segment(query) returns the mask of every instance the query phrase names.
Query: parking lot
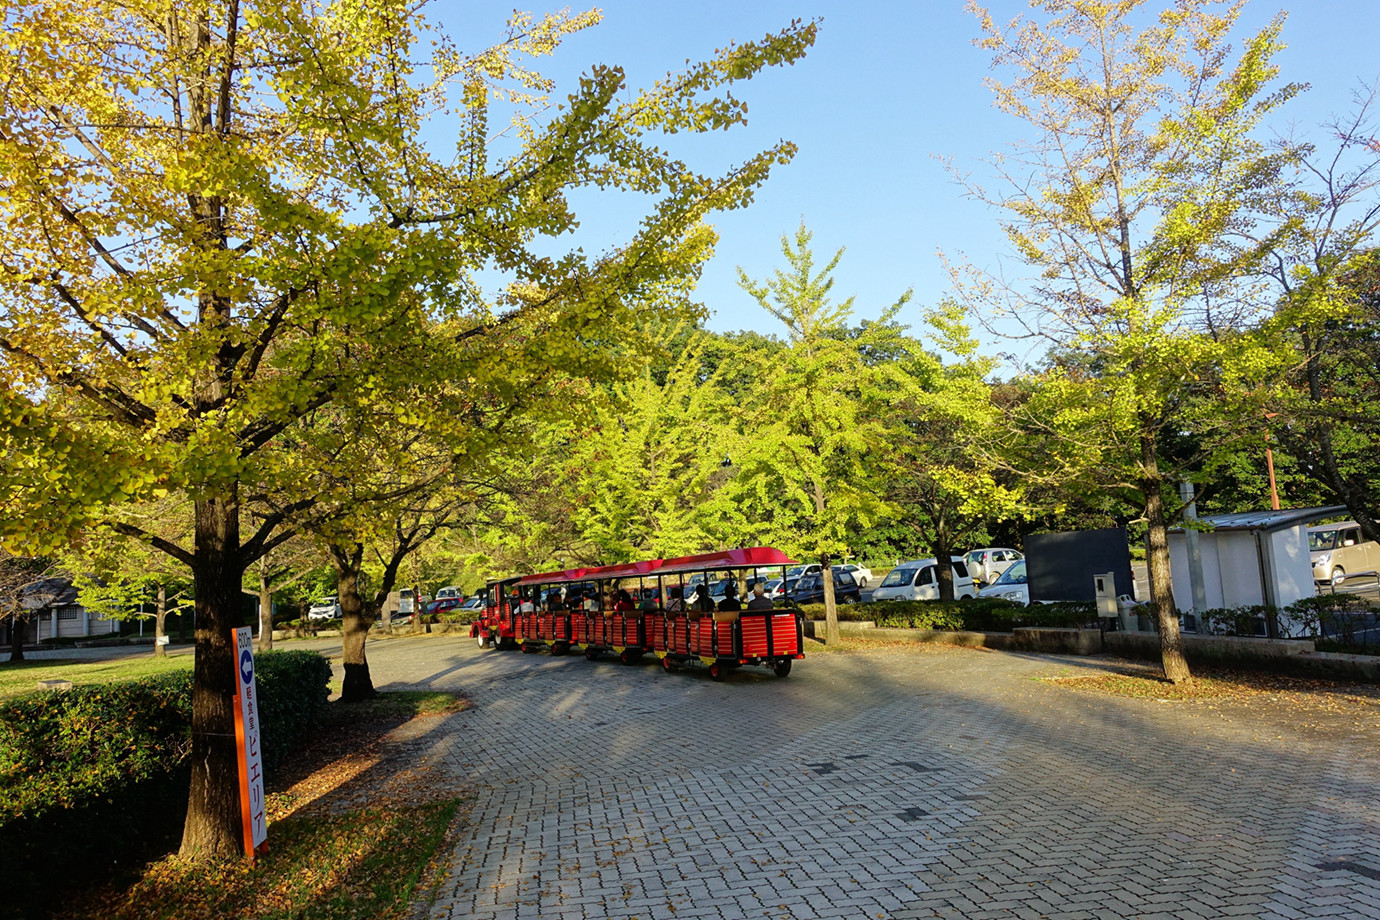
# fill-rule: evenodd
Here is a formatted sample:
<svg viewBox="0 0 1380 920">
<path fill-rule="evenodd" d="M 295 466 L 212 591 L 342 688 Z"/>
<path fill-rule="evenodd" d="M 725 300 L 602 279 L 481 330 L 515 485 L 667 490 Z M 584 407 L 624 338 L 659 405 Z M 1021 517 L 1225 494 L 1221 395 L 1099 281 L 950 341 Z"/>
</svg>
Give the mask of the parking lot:
<svg viewBox="0 0 1380 920">
<path fill-rule="evenodd" d="M 379 687 L 436 687 L 464 692 L 475 708 L 433 723 L 405 743 L 410 756 L 445 766 L 449 781 L 477 796 L 432 918 L 1039 917 L 1061 918 L 1380 917 L 1380 801 L 1376 797 L 1380 727 L 1374 701 L 1300 710 L 1286 701 L 1163 703 L 1072 691 L 1036 678 L 1076 675 L 1100 662 L 938 648 L 812 654 L 785 681 L 748 668 L 717 684 L 697 672 L 666 674 L 659 667 L 477 650 L 471 642 L 443 637 L 374 642 L 369 653 Z"/>
</svg>

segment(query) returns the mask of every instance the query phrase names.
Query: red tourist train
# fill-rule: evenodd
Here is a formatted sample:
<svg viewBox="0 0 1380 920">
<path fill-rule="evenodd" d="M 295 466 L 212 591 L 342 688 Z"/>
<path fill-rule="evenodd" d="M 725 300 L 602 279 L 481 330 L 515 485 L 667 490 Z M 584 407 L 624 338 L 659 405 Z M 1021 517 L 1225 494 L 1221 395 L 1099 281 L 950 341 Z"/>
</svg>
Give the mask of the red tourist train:
<svg viewBox="0 0 1380 920">
<path fill-rule="evenodd" d="M 485 611 L 469 633 L 482 648 L 521 648 L 524 652 L 550 651 L 554 656 L 581 649 L 589 660 L 611 653 L 627 664 L 649 653 L 657 655 L 665 669 L 696 663 L 706 666 L 714 680 L 721 680 L 729 669 L 744 665 L 763 665 L 780 677 L 789 675 L 793 660 L 803 658 L 803 620 L 800 612 L 777 585 L 784 586 L 788 567 L 796 564 L 783 553 L 770 547 L 753 547 L 700 555 L 512 577 L 488 583 Z M 773 594 L 786 606 L 776 607 Z"/>
</svg>

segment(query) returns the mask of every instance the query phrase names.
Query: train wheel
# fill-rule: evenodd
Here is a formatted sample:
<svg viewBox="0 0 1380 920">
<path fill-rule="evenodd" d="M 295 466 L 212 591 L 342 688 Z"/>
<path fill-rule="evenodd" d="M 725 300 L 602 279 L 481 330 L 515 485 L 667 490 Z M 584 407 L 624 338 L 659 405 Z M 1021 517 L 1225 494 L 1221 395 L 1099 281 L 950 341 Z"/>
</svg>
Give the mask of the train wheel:
<svg viewBox="0 0 1380 920">
<path fill-rule="evenodd" d="M 635 653 L 625 649 L 625 650 L 620 653 L 619 658 L 623 664 L 632 664 L 639 656 Z"/>
<path fill-rule="evenodd" d="M 666 672 L 670 672 L 674 670 L 674 663 L 669 655 L 661 658 L 661 663 L 663 668 Z"/>
<path fill-rule="evenodd" d="M 712 679 L 717 682 L 724 680 L 726 675 L 724 666 L 717 662 L 709 665 L 709 672 Z"/>
<path fill-rule="evenodd" d="M 481 649 L 488 647 L 489 641 L 486 633 L 482 629 L 477 632 L 476 638 L 478 647 Z"/>
<path fill-rule="evenodd" d="M 551 650 L 551 656 L 563 656 L 569 653 L 569 645 L 566 643 L 561 643 L 553 643 Z"/>
<path fill-rule="evenodd" d="M 596 660 L 599 654 L 596 650 L 587 647 L 584 652 L 584 655 L 588 661 L 592 661 Z"/>
<path fill-rule="evenodd" d="M 788 658 L 777 660 L 773 667 L 774 673 L 778 678 L 782 678 L 786 677 L 790 674 L 792 666 L 792 660 Z"/>
</svg>

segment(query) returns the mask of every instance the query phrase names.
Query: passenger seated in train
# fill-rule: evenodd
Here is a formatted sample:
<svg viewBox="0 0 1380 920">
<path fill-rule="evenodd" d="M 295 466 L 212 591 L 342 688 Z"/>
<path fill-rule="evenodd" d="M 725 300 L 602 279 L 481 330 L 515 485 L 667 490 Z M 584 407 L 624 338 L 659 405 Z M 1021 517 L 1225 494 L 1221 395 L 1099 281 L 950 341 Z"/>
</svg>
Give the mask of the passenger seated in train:
<svg viewBox="0 0 1380 920">
<path fill-rule="evenodd" d="M 719 602 L 714 618 L 718 622 L 731 622 L 737 619 L 742 606 L 737 596 L 737 584 L 730 580 L 725 586 L 724 599 Z"/>
<path fill-rule="evenodd" d="M 713 600 L 709 594 L 707 586 L 703 583 L 696 584 L 694 595 L 691 606 L 693 611 L 698 612 L 712 612 L 715 608 Z"/>
<path fill-rule="evenodd" d="M 747 610 L 762 610 L 773 609 L 774 604 L 771 598 L 766 596 L 765 589 L 765 585 L 762 581 L 758 581 L 752 588 L 753 597 L 749 601 L 747 605 Z"/>
<path fill-rule="evenodd" d="M 676 585 L 669 588 L 669 599 L 665 606 L 665 612 L 669 615 L 676 615 L 684 612 L 685 606 L 682 597 L 683 590 L 681 586 Z"/>
<path fill-rule="evenodd" d="M 635 607 L 634 601 L 630 593 L 625 589 L 620 589 L 616 596 L 613 609 L 617 612 L 626 612 L 633 611 Z"/>
<path fill-rule="evenodd" d="M 650 612 L 657 610 L 657 603 L 655 590 L 651 588 L 642 588 L 642 599 L 638 606 L 639 611 Z"/>
<path fill-rule="evenodd" d="M 592 613 L 599 611 L 600 607 L 599 595 L 597 589 L 590 588 L 587 592 L 584 599 L 583 606 L 584 611 Z"/>
</svg>

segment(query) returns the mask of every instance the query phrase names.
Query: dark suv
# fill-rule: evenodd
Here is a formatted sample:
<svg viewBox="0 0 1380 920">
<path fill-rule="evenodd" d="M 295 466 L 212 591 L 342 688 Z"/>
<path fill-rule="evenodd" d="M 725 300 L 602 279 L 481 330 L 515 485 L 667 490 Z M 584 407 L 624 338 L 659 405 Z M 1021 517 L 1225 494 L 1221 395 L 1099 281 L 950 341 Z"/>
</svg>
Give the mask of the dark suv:
<svg viewBox="0 0 1380 920">
<path fill-rule="evenodd" d="M 790 599 L 797 604 L 824 603 L 824 589 L 821 575 L 816 573 L 803 576 L 799 578 L 789 592 Z M 833 571 L 835 602 L 847 604 L 861 602 L 860 588 L 850 572 Z"/>
</svg>

